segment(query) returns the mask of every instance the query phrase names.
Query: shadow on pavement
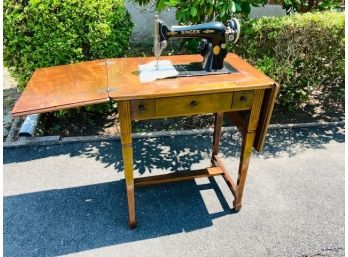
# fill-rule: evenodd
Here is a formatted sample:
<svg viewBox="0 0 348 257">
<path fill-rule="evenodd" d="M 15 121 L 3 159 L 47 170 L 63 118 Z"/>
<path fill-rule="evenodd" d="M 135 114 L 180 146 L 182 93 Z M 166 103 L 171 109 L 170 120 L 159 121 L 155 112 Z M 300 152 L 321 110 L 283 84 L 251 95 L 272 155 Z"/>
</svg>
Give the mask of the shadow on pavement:
<svg viewBox="0 0 348 257">
<path fill-rule="evenodd" d="M 5 197 L 4 202 L 4 256 L 54 256 L 71 253 L 134 241 L 152 238 L 160 236 L 191 231 L 212 226 L 212 219 L 218 217 L 232 213 L 215 180 L 211 179 L 210 184 L 197 185 L 194 181 L 163 185 L 137 189 L 136 198 L 136 209 L 138 224 L 137 229 L 133 230 L 128 229 L 128 217 L 124 182 L 122 181 L 72 188 L 57 190 L 52 190 Z M 213 189 L 223 208 L 220 212 L 209 214 L 200 192 L 200 190 Z"/>
<path fill-rule="evenodd" d="M 177 171 L 190 169 L 191 165 L 207 158 L 211 155 L 212 135 L 179 136 L 133 139 L 134 159 L 134 168 L 141 174 L 152 171 L 157 168 L 165 169 L 169 171 Z M 29 147 L 30 151 L 28 151 L 28 147 L 8 149 L 4 149 L 4 163 L 21 162 L 44 158 L 49 156 L 68 155 L 72 157 L 77 156 L 84 156 L 88 158 L 93 158 L 97 161 L 104 163 L 106 167 L 113 165 L 118 172 L 122 172 L 123 168 L 120 141 L 112 142 L 97 142 L 47 146 Z M 309 148 L 314 149 L 319 149 L 323 148 L 325 144 L 332 141 L 339 142 L 344 142 L 345 138 L 344 131 L 344 126 L 327 127 L 282 129 L 277 129 L 269 130 L 264 150 L 261 154 L 264 158 L 271 158 L 280 155 L 294 156 Z M 234 133 L 224 133 L 221 142 L 220 152 L 225 156 L 229 158 L 238 158 L 241 144 L 239 131 Z"/>
</svg>

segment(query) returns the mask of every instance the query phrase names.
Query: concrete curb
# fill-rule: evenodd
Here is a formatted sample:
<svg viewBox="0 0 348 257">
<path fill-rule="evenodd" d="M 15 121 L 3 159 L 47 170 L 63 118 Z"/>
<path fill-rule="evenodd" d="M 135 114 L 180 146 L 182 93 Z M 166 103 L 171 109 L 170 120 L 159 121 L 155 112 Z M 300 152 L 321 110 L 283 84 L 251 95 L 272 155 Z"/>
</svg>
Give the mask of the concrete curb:
<svg viewBox="0 0 348 257">
<path fill-rule="evenodd" d="M 24 140 L 17 141 L 11 142 L 4 142 L 3 148 L 12 148 L 32 146 L 37 146 L 54 145 L 76 143 L 100 142 L 105 141 L 109 141 L 120 140 L 120 135 L 110 136 L 96 135 L 94 136 L 68 137 L 52 136 L 40 137 L 36 137 Z M 133 133 L 133 138 L 146 138 L 157 137 L 180 136 L 190 135 L 213 134 L 213 128 L 208 129 L 195 129 L 191 130 L 169 131 L 161 131 L 138 133 Z M 340 121 L 336 122 L 319 122 L 305 123 L 283 124 L 271 124 L 268 129 L 283 129 L 300 128 L 321 127 L 332 126 L 345 125 L 345 121 Z M 239 130 L 235 127 L 222 127 L 222 133 L 227 132 L 235 132 Z"/>
</svg>

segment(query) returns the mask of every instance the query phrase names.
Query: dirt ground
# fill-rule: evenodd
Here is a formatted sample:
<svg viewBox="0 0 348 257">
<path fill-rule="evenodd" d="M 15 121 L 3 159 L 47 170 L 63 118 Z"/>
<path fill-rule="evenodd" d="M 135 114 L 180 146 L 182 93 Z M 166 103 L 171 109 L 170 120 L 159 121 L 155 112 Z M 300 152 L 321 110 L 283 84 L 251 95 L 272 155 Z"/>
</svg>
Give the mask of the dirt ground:
<svg viewBox="0 0 348 257">
<path fill-rule="evenodd" d="M 11 76 L 6 68 L 3 68 L 3 100 L 3 136 L 4 140 L 7 137 L 12 125 L 13 118 L 10 112 L 14 105 L 20 94 L 17 90 L 17 83 Z"/>
</svg>

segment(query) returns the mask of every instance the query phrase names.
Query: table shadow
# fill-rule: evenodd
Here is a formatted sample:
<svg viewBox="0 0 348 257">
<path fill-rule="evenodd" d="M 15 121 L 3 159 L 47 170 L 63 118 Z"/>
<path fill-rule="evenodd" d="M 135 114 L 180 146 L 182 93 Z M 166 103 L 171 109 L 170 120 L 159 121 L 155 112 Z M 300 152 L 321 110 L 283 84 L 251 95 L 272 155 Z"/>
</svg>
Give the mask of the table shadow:
<svg viewBox="0 0 348 257">
<path fill-rule="evenodd" d="M 120 181 L 79 187 L 44 191 L 4 197 L 4 256 L 54 256 L 72 253 L 130 242 L 179 233 L 192 231 L 212 226 L 212 219 L 233 213 L 213 177 L 208 184 L 198 185 L 193 181 L 139 188 L 136 192 L 136 200 L 137 228 L 133 230 L 128 229 L 128 215 L 124 180 Z M 201 190 L 213 189 L 223 210 L 215 213 L 209 213 L 202 197 Z"/>
</svg>

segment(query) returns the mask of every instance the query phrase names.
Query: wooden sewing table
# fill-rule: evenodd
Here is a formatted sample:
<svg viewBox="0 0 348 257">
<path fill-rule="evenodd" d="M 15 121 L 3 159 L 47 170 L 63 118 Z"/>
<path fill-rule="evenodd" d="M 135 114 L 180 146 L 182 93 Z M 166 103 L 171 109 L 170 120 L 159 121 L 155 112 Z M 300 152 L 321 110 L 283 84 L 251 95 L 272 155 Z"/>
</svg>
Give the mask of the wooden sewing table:
<svg viewBox="0 0 348 257">
<path fill-rule="evenodd" d="M 123 58 L 99 60 L 46 68 L 36 70 L 23 93 L 13 109 L 12 114 L 16 116 L 47 112 L 105 102 L 112 100 L 117 101 L 125 176 L 127 191 L 130 227 L 134 228 L 136 224 L 134 188 L 140 186 L 191 179 L 201 177 L 222 175 L 235 198 L 233 204 L 236 211 L 241 210 L 243 191 L 253 146 L 258 151 L 262 150 L 268 126 L 279 87 L 276 83 L 235 54 L 228 54 L 225 60 L 236 69 L 236 73 L 219 75 L 173 78 L 160 80 L 145 84 L 139 83 L 138 65 L 147 63 L 155 58 Z M 215 113 L 215 121 L 212 151 L 212 167 L 202 170 L 187 172 L 179 172 L 163 175 L 134 179 L 133 168 L 133 158 L 131 120 L 139 120 L 192 115 L 204 113 Z M 242 147 L 237 182 L 234 182 L 218 156 L 222 122 L 224 112 L 242 132 Z M 201 61 L 202 57 L 198 55 L 186 55 L 184 56 L 165 56 L 161 58 L 169 60 L 174 64 L 184 64 Z"/>
</svg>

